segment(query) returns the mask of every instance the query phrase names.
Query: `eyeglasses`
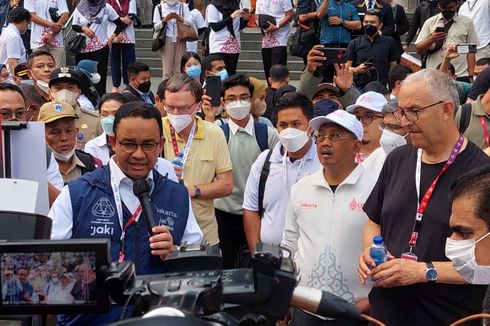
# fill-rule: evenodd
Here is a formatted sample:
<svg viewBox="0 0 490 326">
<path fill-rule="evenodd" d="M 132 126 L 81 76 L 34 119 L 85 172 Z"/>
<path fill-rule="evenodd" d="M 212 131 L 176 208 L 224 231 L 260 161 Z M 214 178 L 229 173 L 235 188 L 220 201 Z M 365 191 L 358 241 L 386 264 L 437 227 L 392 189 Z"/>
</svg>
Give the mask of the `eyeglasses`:
<svg viewBox="0 0 490 326">
<path fill-rule="evenodd" d="M 357 139 L 350 137 L 345 136 L 338 133 L 331 133 L 333 134 L 326 135 L 320 134 L 315 136 L 316 141 L 317 143 L 321 143 L 328 139 L 334 142 L 336 142 L 346 140 L 357 140 Z"/>
<path fill-rule="evenodd" d="M 28 111 L 24 109 L 14 111 L 10 109 L 2 109 L 1 111 L 0 109 L 0 113 L 2 120 L 8 120 L 12 117 L 14 117 L 17 119 L 24 119 Z"/>
<path fill-rule="evenodd" d="M 123 151 L 128 152 L 132 152 L 136 151 L 138 147 L 142 147 L 141 148 L 145 153 L 149 154 L 155 152 L 159 144 L 159 142 L 149 142 L 139 143 L 127 141 L 123 142 L 118 142 L 119 144 L 123 150 Z"/>
<path fill-rule="evenodd" d="M 371 124 L 375 118 L 378 119 L 382 119 L 383 117 L 382 115 L 378 115 L 370 113 L 366 113 L 362 115 L 358 114 L 355 114 L 356 118 L 365 126 L 367 126 Z"/>
<path fill-rule="evenodd" d="M 165 111 L 171 113 L 172 113 L 175 111 L 176 111 L 180 114 L 186 114 L 190 112 L 192 108 L 196 103 L 194 103 L 192 104 L 187 106 L 175 107 L 177 106 L 172 106 L 165 104 L 164 107 Z"/>
<path fill-rule="evenodd" d="M 392 112 L 397 120 L 401 122 L 402 117 L 405 116 L 408 121 L 413 122 L 417 121 L 418 119 L 418 113 L 431 107 L 435 106 L 444 102 L 444 100 L 442 100 L 427 106 L 417 109 L 412 109 L 408 110 L 401 108 L 400 108 L 396 111 Z"/>
<path fill-rule="evenodd" d="M 248 95 L 243 95 L 238 98 L 234 97 L 225 98 L 224 101 L 225 104 L 229 104 L 233 102 L 238 101 L 242 103 L 250 103 L 251 97 Z"/>
<path fill-rule="evenodd" d="M 382 130 L 386 130 L 390 131 L 395 132 L 403 128 L 402 126 L 398 125 L 381 122 L 379 125 L 379 129 Z"/>
</svg>

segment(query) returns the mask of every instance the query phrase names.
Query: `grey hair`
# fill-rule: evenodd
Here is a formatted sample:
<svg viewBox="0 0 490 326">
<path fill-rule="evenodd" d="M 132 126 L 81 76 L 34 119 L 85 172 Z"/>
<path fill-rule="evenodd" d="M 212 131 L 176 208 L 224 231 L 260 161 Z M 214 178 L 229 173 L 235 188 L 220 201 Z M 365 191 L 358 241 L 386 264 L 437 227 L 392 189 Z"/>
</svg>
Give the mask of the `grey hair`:
<svg viewBox="0 0 490 326">
<path fill-rule="evenodd" d="M 381 113 L 384 115 L 392 113 L 397 110 L 398 110 L 398 99 L 396 98 L 394 98 L 390 100 L 382 107 L 382 109 Z"/>
<path fill-rule="evenodd" d="M 196 102 L 200 102 L 202 100 L 203 90 L 202 86 L 193 78 L 185 74 L 176 74 L 170 78 L 167 82 L 165 90 L 171 93 L 179 92 L 181 90 L 189 90 L 194 97 Z"/>
<path fill-rule="evenodd" d="M 455 83 L 448 74 L 440 72 L 439 70 L 433 69 L 424 69 L 408 76 L 402 83 L 402 85 L 422 82 L 424 87 L 434 102 L 438 101 L 449 100 L 453 103 L 455 114 L 460 105 L 459 95 Z"/>
</svg>

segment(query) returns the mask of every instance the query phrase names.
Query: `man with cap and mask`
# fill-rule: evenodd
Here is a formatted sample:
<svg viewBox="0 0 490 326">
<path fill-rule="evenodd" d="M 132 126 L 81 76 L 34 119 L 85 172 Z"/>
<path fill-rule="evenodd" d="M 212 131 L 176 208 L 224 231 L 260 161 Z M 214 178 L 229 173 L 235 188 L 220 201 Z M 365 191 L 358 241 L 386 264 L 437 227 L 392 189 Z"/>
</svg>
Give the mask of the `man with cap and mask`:
<svg viewBox="0 0 490 326">
<path fill-rule="evenodd" d="M 250 252 L 254 254 L 257 243 L 280 245 L 285 222 L 286 210 L 291 188 L 298 180 L 318 170 L 321 166 L 316 153 L 308 123 L 312 116 L 313 107 L 311 102 L 305 95 L 298 93 L 287 93 L 277 101 L 276 110 L 276 127 L 279 134 L 279 143 L 269 150 L 263 151 L 252 165 L 245 189 L 243 204 L 244 227 Z"/>
<path fill-rule="evenodd" d="M 357 99 L 355 104 L 351 105 L 346 108 L 348 112 L 353 113 L 362 124 L 364 128 L 364 132 L 362 140 L 362 145 L 359 153 L 356 157 L 356 160 L 361 163 L 369 170 L 371 169 L 372 160 L 377 160 L 377 158 L 373 157 L 366 163 L 363 162 L 369 158 L 376 148 L 380 147 L 380 140 L 382 133 L 379 127 L 383 119 L 382 107 L 387 103 L 386 97 L 378 93 L 370 91 L 363 94 Z"/>
<path fill-rule="evenodd" d="M 477 284 L 490 285 L 490 244 L 490 165 L 486 165 L 471 171 L 457 179 L 452 186 L 452 212 L 449 222 L 452 232 L 451 237 L 447 239 L 445 251 L 447 256 L 452 262 L 453 266 L 458 272 L 468 283 Z M 485 313 L 490 313 L 490 286 L 485 297 L 483 307 Z"/>
<path fill-rule="evenodd" d="M 76 144 L 78 131 L 75 122 L 78 118 L 72 106 L 65 102 L 49 102 L 42 106 L 39 113 L 38 122 L 45 122 L 45 133 L 46 143 L 54 155 L 59 167 L 64 183 L 76 179 L 82 175 L 93 170 L 102 165 L 102 162 L 91 155 L 82 151 L 76 149 Z"/>
<path fill-rule="evenodd" d="M 96 137 L 100 132 L 99 115 L 97 111 L 82 108 L 78 105 L 77 101 L 81 93 L 80 84 L 80 77 L 79 73 L 72 69 L 67 67 L 61 67 L 52 71 L 49 82 L 49 95 L 52 100 L 58 102 L 65 102 L 69 104 L 74 108 L 75 112 L 79 118 L 76 124 L 79 129 L 77 135 L 77 148 L 82 150 L 86 142 Z"/>
<path fill-rule="evenodd" d="M 281 245 L 292 253 L 299 271 L 301 285 L 313 287 L 336 294 L 355 304 L 363 311 L 368 311 L 369 307 L 367 298 L 371 285 L 359 283 L 356 276 L 357 256 L 361 243 L 361 234 L 368 217 L 361 208 L 376 182 L 376 177 L 355 161 L 355 156 L 360 151 L 363 134 L 363 127 L 353 114 L 338 109 L 331 114 L 312 119 L 308 125 L 315 130 L 316 144 L 316 151 L 322 167 L 310 175 L 302 179 L 292 187 L 286 215 L 286 222 Z M 323 325 L 321 318 L 296 308 L 293 313 L 292 325 Z M 366 325 L 363 321 L 342 321 L 341 325 Z M 345 245 L 346 240 L 349 245 Z"/>
</svg>

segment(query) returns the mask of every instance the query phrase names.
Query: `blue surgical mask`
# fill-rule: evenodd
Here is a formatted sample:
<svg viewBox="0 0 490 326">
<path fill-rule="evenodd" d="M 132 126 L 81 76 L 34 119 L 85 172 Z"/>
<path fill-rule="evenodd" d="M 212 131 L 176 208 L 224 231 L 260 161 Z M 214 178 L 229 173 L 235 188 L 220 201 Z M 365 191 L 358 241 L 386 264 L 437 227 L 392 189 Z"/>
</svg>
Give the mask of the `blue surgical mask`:
<svg viewBox="0 0 490 326">
<path fill-rule="evenodd" d="M 201 66 L 199 65 L 194 65 L 192 66 L 187 68 L 186 71 L 187 75 L 193 78 L 199 78 L 201 74 Z"/>
<path fill-rule="evenodd" d="M 107 135 L 111 135 L 113 134 L 114 116 L 109 116 L 101 118 L 100 122 L 105 134 Z"/>
<path fill-rule="evenodd" d="M 34 81 L 30 79 L 26 79 L 28 80 L 21 80 L 21 84 L 24 84 L 34 86 Z"/>
<path fill-rule="evenodd" d="M 223 81 L 228 78 L 228 73 L 226 69 L 224 69 L 216 73 L 215 74 L 215 75 L 220 77 L 221 79 L 221 81 Z"/>
</svg>

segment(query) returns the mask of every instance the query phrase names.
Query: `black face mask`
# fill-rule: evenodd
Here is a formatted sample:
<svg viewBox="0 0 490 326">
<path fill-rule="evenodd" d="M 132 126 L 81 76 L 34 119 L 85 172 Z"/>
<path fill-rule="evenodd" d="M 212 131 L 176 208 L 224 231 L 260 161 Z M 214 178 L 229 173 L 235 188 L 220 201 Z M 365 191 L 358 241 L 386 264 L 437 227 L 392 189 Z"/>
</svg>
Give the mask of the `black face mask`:
<svg viewBox="0 0 490 326">
<path fill-rule="evenodd" d="M 372 25 L 367 25 L 365 26 L 364 27 L 364 31 L 366 35 L 371 37 L 374 36 L 377 32 L 378 31 L 377 27 L 376 27 Z"/>
<path fill-rule="evenodd" d="M 148 93 L 150 91 L 151 85 L 151 81 L 147 81 L 143 83 L 138 86 L 138 90 L 143 93 Z"/>
<path fill-rule="evenodd" d="M 457 11 L 448 10 L 445 10 L 441 11 L 441 13 L 444 19 L 447 20 L 451 20 L 454 16 L 456 12 Z"/>
</svg>

